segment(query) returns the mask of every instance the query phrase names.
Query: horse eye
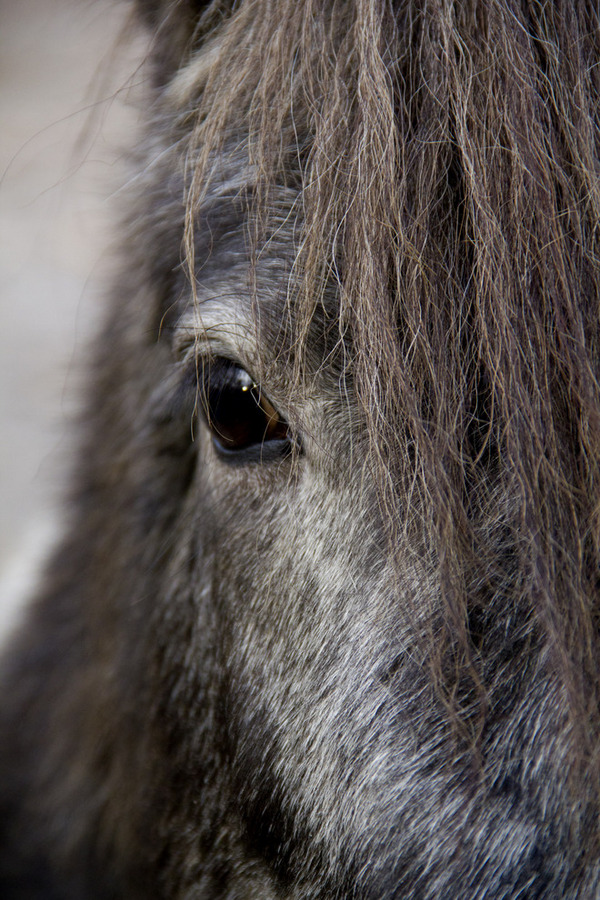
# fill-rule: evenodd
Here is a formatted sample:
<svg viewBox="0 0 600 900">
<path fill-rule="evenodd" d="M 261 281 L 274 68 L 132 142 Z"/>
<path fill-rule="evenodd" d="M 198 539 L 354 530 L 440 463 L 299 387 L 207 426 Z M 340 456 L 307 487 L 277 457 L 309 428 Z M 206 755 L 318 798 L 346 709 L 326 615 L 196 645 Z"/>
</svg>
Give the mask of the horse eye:
<svg viewBox="0 0 600 900">
<path fill-rule="evenodd" d="M 212 433 L 214 447 L 221 456 L 239 455 L 239 461 L 255 458 L 264 461 L 287 454 L 292 449 L 288 425 L 261 391 L 260 387 L 242 367 L 230 360 L 219 357 L 205 362 L 201 371 L 202 407 L 205 420 Z"/>
</svg>

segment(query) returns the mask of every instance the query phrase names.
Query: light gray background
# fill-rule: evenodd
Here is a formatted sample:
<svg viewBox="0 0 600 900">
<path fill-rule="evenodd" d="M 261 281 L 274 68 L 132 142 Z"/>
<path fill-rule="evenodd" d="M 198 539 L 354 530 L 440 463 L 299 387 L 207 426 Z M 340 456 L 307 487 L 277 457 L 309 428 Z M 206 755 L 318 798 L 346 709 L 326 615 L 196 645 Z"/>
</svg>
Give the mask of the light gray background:
<svg viewBox="0 0 600 900">
<path fill-rule="evenodd" d="M 118 233 L 114 227 L 118 193 L 127 176 L 126 149 L 135 138 L 139 103 L 139 63 L 145 50 L 141 37 L 128 26 L 130 11 L 127 3 L 104 0 L 0 0 L 0 635 L 5 633 L 34 581 L 39 563 L 60 530 L 60 498 L 71 455 L 72 439 L 70 433 L 89 336 L 97 325 Z"/>
</svg>

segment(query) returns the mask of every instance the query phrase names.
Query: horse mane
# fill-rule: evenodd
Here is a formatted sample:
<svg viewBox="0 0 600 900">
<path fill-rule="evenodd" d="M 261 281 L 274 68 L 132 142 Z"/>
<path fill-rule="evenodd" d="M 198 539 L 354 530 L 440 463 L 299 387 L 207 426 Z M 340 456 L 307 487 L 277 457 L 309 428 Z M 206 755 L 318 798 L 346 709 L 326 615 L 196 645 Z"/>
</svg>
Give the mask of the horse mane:
<svg viewBox="0 0 600 900">
<path fill-rule="evenodd" d="M 243 150 L 254 178 L 252 242 L 256 253 L 269 230 L 269 199 L 277 186 L 299 186 L 301 231 L 298 238 L 288 324 L 298 378 L 312 320 L 323 315 L 344 358 L 343 375 L 353 380 L 364 415 L 391 551 L 404 530 L 414 531 L 439 581 L 444 613 L 427 634 L 428 656 L 436 684 L 472 742 L 481 735 L 499 669 L 508 662 L 495 657 L 494 630 L 487 627 L 500 608 L 510 610 L 516 640 L 546 647 L 546 664 L 560 686 L 582 778 L 595 767 L 600 724 L 598 618 L 600 432 L 598 223 L 600 219 L 599 157 L 600 27 L 596 4 L 563 2 L 545 4 L 492 0 L 485 4 L 425 0 L 421 3 L 252 1 L 215 4 L 200 20 L 189 56 L 169 88 L 184 122 L 196 116 L 189 156 L 186 256 L 194 264 L 193 221 L 216 170 L 214 159 L 229 144 Z M 410 489 L 410 511 L 397 502 L 398 484 Z M 333 314 L 328 299 L 332 286 L 338 300 Z"/>
</svg>

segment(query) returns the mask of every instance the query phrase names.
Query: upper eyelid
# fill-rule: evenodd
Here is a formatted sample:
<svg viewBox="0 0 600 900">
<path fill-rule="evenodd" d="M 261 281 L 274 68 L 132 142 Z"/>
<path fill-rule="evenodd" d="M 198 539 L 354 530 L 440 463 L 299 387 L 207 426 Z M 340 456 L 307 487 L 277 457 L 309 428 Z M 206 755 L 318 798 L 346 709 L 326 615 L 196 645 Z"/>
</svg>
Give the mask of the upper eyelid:
<svg viewBox="0 0 600 900">
<path fill-rule="evenodd" d="M 199 375 L 203 368 L 210 360 L 220 357 L 227 359 L 239 366 L 247 372 L 257 387 L 288 422 L 298 419 L 298 410 L 290 409 L 289 398 L 282 396 L 273 383 L 273 378 L 262 370 L 253 353 L 253 344 L 244 333 L 243 326 L 244 320 L 240 318 L 227 321 L 223 316 L 223 308 L 219 309 L 220 314 L 219 319 L 210 315 L 208 303 L 206 315 L 201 318 L 196 314 L 180 321 L 175 329 L 172 345 L 178 366 L 195 367 Z M 246 323 L 246 335 L 253 330 L 252 324 Z"/>
<path fill-rule="evenodd" d="M 239 340 L 242 334 L 239 323 L 232 323 L 229 327 L 224 323 L 215 324 L 194 322 L 194 323 L 180 323 L 176 326 L 172 344 L 174 355 L 179 362 L 188 363 L 192 360 L 210 359 L 220 356 L 231 359 L 246 369 L 253 367 L 243 351 L 243 345 L 246 341 Z"/>
</svg>

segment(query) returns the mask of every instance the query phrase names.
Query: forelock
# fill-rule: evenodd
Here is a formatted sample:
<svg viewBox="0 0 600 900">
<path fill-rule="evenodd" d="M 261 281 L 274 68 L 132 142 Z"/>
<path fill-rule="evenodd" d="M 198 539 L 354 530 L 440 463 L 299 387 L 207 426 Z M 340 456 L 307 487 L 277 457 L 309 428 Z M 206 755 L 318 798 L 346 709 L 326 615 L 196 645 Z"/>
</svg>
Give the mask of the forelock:
<svg viewBox="0 0 600 900">
<path fill-rule="evenodd" d="M 281 224 L 277 198 L 289 191 L 299 199 L 289 207 L 295 222 L 284 313 L 297 383 L 301 383 L 314 322 L 326 323 L 361 409 L 390 549 L 407 530 L 434 560 L 444 608 L 444 628 L 431 647 L 432 672 L 459 712 L 488 703 L 486 658 L 491 648 L 473 639 L 473 621 L 485 622 L 501 602 L 519 610 L 548 649 L 570 704 L 585 757 L 598 735 L 597 571 L 600 560 L 600 519 L 596 500 L 600 475 L 600 408 L 598 360 L 599 78 L 600 28 L 595 4 L 428 3 L 412 4 L 355 0 L 344 2 L 252 2 L 212 5 L 200 46 L 193 47 L 165 92 L 181 120 L 194 125 L 188 156 L 186 251 L 191 268 L 195 266 L 194 233 L 203 206 L 230 148 L 243 155 L 254 186 L 246 224 L 251 257 L 258 258 Z M 409 491 L 418 514 L 403 518 L 399 497 Z"/>
</svg>

